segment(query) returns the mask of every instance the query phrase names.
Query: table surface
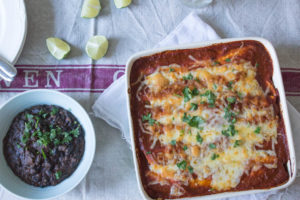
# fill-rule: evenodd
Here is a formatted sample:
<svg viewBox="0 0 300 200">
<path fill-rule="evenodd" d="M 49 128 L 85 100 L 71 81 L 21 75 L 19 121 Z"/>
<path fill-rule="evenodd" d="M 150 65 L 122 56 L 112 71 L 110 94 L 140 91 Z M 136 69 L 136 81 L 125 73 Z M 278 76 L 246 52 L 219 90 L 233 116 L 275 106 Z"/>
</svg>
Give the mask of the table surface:
<svg viewBox="0 0 300 200">
<path fill-rule="evenodd" d="M 197 11 L 202 19 L 213 27 L 222 38 L 233 37 L 257 36 L 266 38 L 273 43 L 278 54 L 281 67 L 288 72 L 292 71 L 295 76 L 288 83 L 293 86 L 294 81 L 300 80 L 300 70 L 289 69 L 300 67 L 300 0 L 238 0 L 215 0 L 211 5 L 201 9 L 192 9 L 183 5 L 177 0 L 166 0 L 162 1 L 152 0 L 134 0 L 130 8 L 116 9 L 112 0 L 101 0 L 102 8 L 99 16 L 95 19 L 80 19 L 81 1 L 75 0 L 64 1 L 60 0 L 25 0 L 28 17 L 28 34 L 24 49 L 17 64 L 24 66 L 35 65 L 77 65 L 88 64 L 109 65 L 124 65 L 129 56 L 136 52 L 151 48 L 162 39 L 180 23 L 182 19 L 192 11 Z M 137 186 L 131 153 L 129 146 L 122 138 L 118 130 L 111 127 L 102 120 L 94 117 L 91 111 L 91 106 L 100 93 L 78 92 L 68 92 L 67 94 L 73 97 L 81 103 L 90 114 L 96 130 L 97 146 L 94 162 L 85 179 L 73 190 L 57 199 L 131 199 L 141 199 Z M 107 54 L 104 58 L 96 62 L 88 58 L 84 51 L 86 41 L 94 34 L 101 34 L 107 36 L 110 44 Z M 55 60 L 48 52 L 45 43 L 45 39 L 52 36 L 63 38 L 71 44 L 72 50 L 67 59 L 60 61 Z M 269 199 L 300 199 L 300 177 L 290 188 L 268 198 Z M 288 100 L 300 111 L 300 92 L 293 89 L 288 95 Z M 15 94 L 15 92 L 1 92 L 0 97 L 0 104 Z M 16 199 L 11 194 L 0 188 L 0 199 Z M 250 198 L 255 199 L 254 195 Z"/>
</svg>

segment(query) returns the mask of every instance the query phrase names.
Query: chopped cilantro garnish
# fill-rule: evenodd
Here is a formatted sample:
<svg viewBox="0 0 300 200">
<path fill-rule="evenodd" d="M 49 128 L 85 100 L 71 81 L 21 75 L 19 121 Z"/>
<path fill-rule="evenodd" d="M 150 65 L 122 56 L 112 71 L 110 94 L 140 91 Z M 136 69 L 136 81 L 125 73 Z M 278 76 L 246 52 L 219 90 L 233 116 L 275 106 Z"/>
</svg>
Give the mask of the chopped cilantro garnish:
<svg viewBox="0 0 300 200">
<path fill-rule="evenodd" d="M 175 71 L 172 67 L 171 69 L 170 67 L 169 72 L 174 72 Z"/>
<path fill-rule="evenodd" d="M 45 152 L 44 153 L 43 149 L 41 149 L 41 152 L 44 159 L 45 161 L 47 158 Z"/>
<path fill-rule="evenodd" d="M 197 143 L 198 141 L 201 145 L 203 141 L 203 138 L 199 135 L 201 134 L 197 133 L 196 137 Z"/>
<path fill-rule="evenodd" d="M 227 85 L 228 89 L 230 89 L 231 91 L 232 87 L 233 81 L 229 81 Z"/>
<path fill-rule="evenodd" d="M 70 135 L 71 133 L 74 137 L 78 137 L 80 133 L 79 130 L 80 126 L 77 127 L 77 128 L 70 131 Z"/>
<path fill-rule="evenodd" d="M 217 89 L 217 85 L 215 84 L 213 84 L 213 88 L 216 90 Z"/>
<path fill-rule="evenodd" d="M 25 122 L 25 127 L 22 138 L 21 137 L 21 142 L 24 144 L 26 144 L 30 136 L 30 131 L 32 128 L 30 124 L 30 123 Z"/>
<path fill-rule="evenodd" d="M 190 110 L 197 110 L 198 106 L 197 104 L 193 103 L 191 103 L 191 107 Z"/>
<path fill-rule="evenodd" d="M 225 113 L 224 118 L 228 120 L 228 122 L 232 123 L 236 122 L 236 121 L 235 117 L 236 119 L 236 114 L 230 110 L 231 108 L 231 106 L 229 105 L 224 109 Z"/>
<path fill-rule="evenodd" d="M 26 114 L 26 119 L 30 122 L 32 122 L 33 116 L 32 114 Z"/>
<path fill-rule="evenodd" d="M 176 140 L 171 140 L 171 143 L 170 141 L 171 145 L 175 146 L 176 144 Z"/>
<path fill-rule="evenodd" d="M 237 92 L 237 95 L 240 96 L 238 97 L 242 99 L 243 98 L 243 94 L 241 92 Z"/>
<path fill-rule="evenodd" d="M 193 97 L 199 95 L 199 92 L 197 88 L 194 88 L 192 91 L 192 95 Z"/>
<path fill-rule="evenodd" d="M 143 115 L 142 118 L 143 123 L 144 121 L 148 121 L 149 125 L 152 126 L 153 126 L 156 121 L 151 117 L 151 113 L 146 114 L 148 115 Z"/>
<path fill-rule="evenodd" d="M 191 100 L 192 96 L 192 91 L 187 87 L 185 87 L 182 92 L 183 92 L 184 98 L 184 102 L 189 102 L 187 101 Z"/>
<path fill-rule="evenodd" d="M 202 96 L 206 96 L 207 98 L 207 100 L 208 104 L 213 105 L 215 104 L 216 96 L 212 91 L 208 90 L 203 94 L 200 95 Z"/>
<path fill-rule="evenodd" d="M 219 155 L 214 153 L 211 157 L 211 160 L 215 160 L 215 159 L 219 158 Z"/>
<path fill-rule="evenodd" d="M 220 64 L 220 62 L 216 61 L 214 61 L 213 64 L 213 66 Z"/>
<path fill-rule="evenodd" d="M 58 112 L 58 108 L 54 107 L 53 107 L 50 114 L 53 116 L 54 115 Z"/>
<path fill-rule="evenodd" d="M 242 141 L 240 140 L 235 140 L 234 144 L 234 148 L 235 148 L 241 145 Z"/>
<path fill-rule="evenodd" d="M 210 149 L 216 149 L 216 145 L 212 143 L 210 143 L 209 146 Z"/>
<path fill-rule="evenodd" d="M 256 62 L 255 67 L 258 67 L 260 65 L 257 63 Z"/>
<path fill-rule="evenodd" d="M 152 152 L 151 151 L 147 151 L 146 154 L 151 154 Z"/>
<path fill-rule="evenodd" d="M 185 87 L 182 92 L 183 92 L 184 98 L 184 102 L 187 102 L 192 99 L 192 97 L 199 95 L 199 92 L 197 88 L 195 88 L 191 91 L 188 87 Z"/>
<path fill-rule="evenodd" d="M 182 96 L 178 94 L 175 93 L 174 96 L 179 97 L 181 98 Z"/>
<path fill-rule="evenodd" d="M 57 180 L 61 178 L 62 172 L 61 171 L 57 171 L 55 174 L 55 177 Z"/>
<path fill-rule="evenodd" d="M 182 161 L 178 163 L 177 162 L 177 167 L 180 169 L 185 170 L 186 168 L 187 163 L 186 162 L 184 159 L 183 161 Z"/>
<path fill-rule="evenodd" d="M 230 103 L 235 103 L 236 101 L 236 97 L 227 97 L 227 101 Z"/>
<path fill-rule="evenodd" d="M 188 166 L 188 171 L 191 173 L 193 173 L 193 167 L 192 166 Z"/>
<path fill-rule="evenodd" d="M 231 60 L 232 59 L 228 58 L 224 60 L 227 62 L 231 62 Z"/>
<path fill-rule="evenodd" d="M 232 124 L 230 124 L 228 128 L 226 130 L 222 130 L 222 134 L 227 137 L 232 136 L 233 136 L 239 132 L 236 130 L 234 125 Z"/>
<path fill-rule="evenodd" d="M 202 118 L 198 116 L 195 116 L 187 115 L 185 112 L 184 115 L 182 119 L 182 121 L 187 123 L 190 126 L 195 128 L 199 128 L 202 126 L 199 126 L 205 122 L 203 118 L 202 120 Z"/>
<path fill-rule="evenodd" d="M 257 134 L 259 134 L 261 130 L 261 127 L 257 127 L 254 132 Z"/>
<path fill-rule="evenodd" d="M 184 147 L 183 147 L 184 152 L 185 151 L 189 148 L 185 145 Z"/>
<path fill-rule="evenodd" d="M 183 76 L 183 80 L 192 80 L 193 78 L 193 76 L 190 72 L 187 76 Z"/>
</svg>

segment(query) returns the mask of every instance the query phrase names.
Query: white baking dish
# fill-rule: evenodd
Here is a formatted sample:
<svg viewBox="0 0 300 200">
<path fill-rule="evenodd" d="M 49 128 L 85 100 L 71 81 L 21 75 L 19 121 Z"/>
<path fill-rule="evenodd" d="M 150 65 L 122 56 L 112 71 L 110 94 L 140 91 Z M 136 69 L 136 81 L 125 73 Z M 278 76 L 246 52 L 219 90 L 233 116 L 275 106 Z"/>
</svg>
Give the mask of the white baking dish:
<svg viewBox="0 0 300 200">
<path fill-rule="evenodd" d="M 262 38 L 252 37 L 246 38 L 223 39 L 212 41 L 197 43 L 176 46 L 164 48 L 155 49 L 141 52 L 137 53 L 128 59 L 126 66 L 126 85 L 127 83 L 126 92 L 130 87 L 130 75 L 132 66 L 135 61 L 141 57 L 152 55 L 160 52 L 168 50 L 185 49 L 190 49 L 208 46 L 215 44 L 222 43 L 247 40 L 252 40 L 257 41 L 264 45 L 271 57 L 273 64 L 273 74 L 272 78 L 275 86 L 278 90 L 280 98 L 280 105 L 285 125 L 290 158 L 288 162 L 288 169 L 290 178 L 289 178 L 288 182 L 282 185 L 268 189 L 259 189 L 242 191 L 232 192 L 227 192 L 216 194 L 195 197 L 185 198 L 180 198 L 183 199 L 204 200 L 230 197 L 239 195 L 243 195 L 276 190 L 288 187 L 296 178 L 296 164 L 294 146 L 287 106 L 285 93 L 281 74 L 277 56 L 274 48 L 270 42 Z M 131 116 L 130 101 L 130 96 L 127 91 L 127 106 L 129 122 L 131 137 L 133 157 L 135 168 L 138 185 L 141 193 L 144 199 L 153 199 L 148 196 L 143 187 L 142 183 L 135 149 L 136 149 L 134 138 L 133 124 Z"/>
</svg>

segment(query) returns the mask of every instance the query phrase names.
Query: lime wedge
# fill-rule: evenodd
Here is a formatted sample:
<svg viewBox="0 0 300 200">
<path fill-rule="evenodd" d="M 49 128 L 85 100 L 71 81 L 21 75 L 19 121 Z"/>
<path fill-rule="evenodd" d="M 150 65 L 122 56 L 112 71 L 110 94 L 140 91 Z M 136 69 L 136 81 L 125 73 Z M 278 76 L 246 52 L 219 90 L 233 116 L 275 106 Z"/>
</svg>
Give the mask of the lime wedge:
<svg viewBox="0 0 300 200">
<path fill-rule="evenodd" d="M 97 35 L 99 36 L 94 36 L 89 39 L 86 45 L 86 48 L 85 48 L 87 55 L 91 58 L 95 60 L 97 60 L 101 58 L 106 54 L 108 47 L 108 41 L 105 36 Z"/>
<path fill-rule="evenodd" d="M 99 0 L 84 0 L 84 1 L 81 12 L 81 17 L 88 18 L 92 18 L 96 17 L 99 13 L 101 9 L 101 5 Z"/>
<path fill-rule="evenodd" d="M 115 6 L 118 8 L 122 8 L 126 7 L 131 4 L 131 0 L 114 0 Z"/>
<path fill-rule="evenodd" d="M 70 47 L 67 43 L 62 40 L 58 38 L 51 37 L 47 39 L 46 40 L 47 47 L 50 52 L 56 59 L 60 60 L 64 58 L 70 51 L 71 48 Z"/>
</svg>

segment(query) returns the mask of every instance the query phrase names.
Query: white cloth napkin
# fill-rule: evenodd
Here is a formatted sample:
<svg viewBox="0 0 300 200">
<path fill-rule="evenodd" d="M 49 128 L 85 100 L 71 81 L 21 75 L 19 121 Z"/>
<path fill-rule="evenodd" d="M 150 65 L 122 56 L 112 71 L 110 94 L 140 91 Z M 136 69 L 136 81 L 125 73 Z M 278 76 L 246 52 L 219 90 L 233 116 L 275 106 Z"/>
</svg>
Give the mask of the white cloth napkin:
<svg viewBox="0 0 300 200">
<path fill-rule="evenodd" d="M 117 80 L 113 83 L 102 93 L 93 106 L 93 110 L 96 117 L 102 118 L 105 121 L 112 126 L 121 130 L 123 136 L 129 144 L 131 143 L 129 129 L 127 113 L 126 104 L 125 76 L 123 76 Z M 212 28 L 207 24 L 200 19 L 196 13 L 193 12 L 187 16 L 168 36 L 154 47 L 173 46 L 179 44 L 183 44 L 188 43 L 205 41 L 218 39 L 220 38 Z M 298 130 L 300 130 L 300 115 L 298 111 L 288 102 L 288 108 L 291 121 L 292 130 L 295 143 L 300 140 L 300 134 Z M 295 145 L 295 151 L 298 152 L 297 167 L 297 169 L 300 169 L 300 145 Z"/>
</svg>

